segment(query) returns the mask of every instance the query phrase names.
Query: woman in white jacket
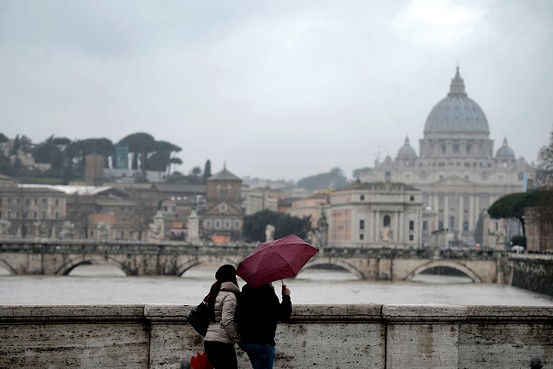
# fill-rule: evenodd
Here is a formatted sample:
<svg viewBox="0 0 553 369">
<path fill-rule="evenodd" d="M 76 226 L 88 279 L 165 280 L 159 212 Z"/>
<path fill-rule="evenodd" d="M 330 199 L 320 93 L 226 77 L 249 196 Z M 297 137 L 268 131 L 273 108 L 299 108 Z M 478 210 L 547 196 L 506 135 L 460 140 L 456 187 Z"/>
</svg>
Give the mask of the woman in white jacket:
<svg viewBox="0 0 553 369">
<path fill-rule="evenodd" d="M 234 266 L 228 264 L 220 267 L 215 274 L 216 282 L 213 284 L 207 297 L 207 304 L 210 315 L 210 324 L 208 328 L 204 343 L 205 350 L 210 361 L 215 369 L 237 369 L 237 361 L 234 343 L 240 343 L 241 340 L 235 320 L 235 314 L 237 306 L 237 296 L 239 293 L 236 277 L 236 270 Z"/>
</svg>

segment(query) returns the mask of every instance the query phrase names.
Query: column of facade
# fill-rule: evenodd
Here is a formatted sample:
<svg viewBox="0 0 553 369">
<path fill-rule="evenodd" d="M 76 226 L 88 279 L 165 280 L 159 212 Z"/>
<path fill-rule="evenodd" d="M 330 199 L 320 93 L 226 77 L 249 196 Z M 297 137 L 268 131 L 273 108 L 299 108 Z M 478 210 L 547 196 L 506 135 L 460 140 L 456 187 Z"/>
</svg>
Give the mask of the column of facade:
<svg viewBox="0 0 553 369">
<path fill-rule="evenodd" d="M 395 214 L 394 219 L 395 217 L 395 228 L 396 230 L 393 236 L 393 241 L 395 241 L 395 243 L 400 243 L 401 241 L 400 234 L 401 236 L 400 222 L 399 215 L 399 211 L 396 211 Z"/>
<path fill-rule="evenodd" d="M 374 212 L 375 216 L 374 233 L 374 241 L 381 241 L 379 240 L 380 222 L 380 213 L 378 210 Z"/>
<path fill-rule="evenodd" d="M 475 218 L 475 225 L 480 215 L 480 194 L 478 193 L 477 192 L 474 196 L 474 203 L 475 215 L 474 220 Z"/>
<path fill-rule="evenodd" d="M 437 193 L 434 193 L 434 205 L 432 209 L 436 214 L 436 216 L 435 223 L 436 221 L 435 227 L 434 229 L 430 228 L 430 234 L 433 230 L 437 230 L 439 226 L 439 208 L 438 210 L 439 204 L 439 197 Z"/>
<path fill-rule="evenodd" d="M 445 223 L 443 224 L 445 229 L 448 229 L 449 227 L 449 195 L 447 192 L 444 196 L 444 207 L 443 211 L 444 217 L 443 221 Z"/>
<path fill-rule="evenodd" d="M 457 221 L 458 226 L 458 230 L 461 232 L 463 231 L 464 213 L 464 196 L 459 195 L 458 198 L 458 223 Z"/>
<path fill-rule="evenodd" d="M 474 231 L 475 229 L 475 207 L 474 209 L 475 203 L 474 195 L 472 192 L 469 196 L 469 219 L 468 217 L 469 225 L 469 229 L 470 231 Z"/>
<path fill-rule="evenodd" d="M 407 237 L 405 235 L 406 230 L 405 229 L 405 210 L 403 211 L 399 211 L 399 217 L 400 229 L 399 236 L 402 243 L 404 243 L 407 239 Z"/>
</svg>

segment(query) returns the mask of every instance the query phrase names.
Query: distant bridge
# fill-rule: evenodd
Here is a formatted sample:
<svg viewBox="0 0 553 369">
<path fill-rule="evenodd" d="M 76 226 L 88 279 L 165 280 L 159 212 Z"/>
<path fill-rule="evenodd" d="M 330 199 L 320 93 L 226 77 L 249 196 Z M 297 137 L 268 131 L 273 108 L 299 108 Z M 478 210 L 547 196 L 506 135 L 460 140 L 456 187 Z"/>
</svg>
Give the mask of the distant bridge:
<svg viewBox="0 0 553 369">
<path fill-rule="evenodd" d="M 15 275 L 67 275 L 75 268 L 82 265 L 111 265 L 117 267 L 127 275 L 168 275 L 179 276 L 184 274 L 189 270 L 203 263 L 231 264 L 236 265 L 256 247 L 252 245 L 244 244 L 239 245 L 207 246 L 172 242 L 162 243 L 114 242 L 101 242 L 85 240 L 0 240 L 0 267 Z M 305 269 L 321 265 L 330 265 L 340 267 L 365 280 L 408 280 L 425 271 L 438 267 L 456 269 L 475 282 L 492 283 L 509 283 L 510 268 L 508 255 L 504 253 L 465 251 L 448 251 L 435 254 L 434 250 L 408 250 L 384 248 L 324 248 L 306 265 Z"/>
</svg>

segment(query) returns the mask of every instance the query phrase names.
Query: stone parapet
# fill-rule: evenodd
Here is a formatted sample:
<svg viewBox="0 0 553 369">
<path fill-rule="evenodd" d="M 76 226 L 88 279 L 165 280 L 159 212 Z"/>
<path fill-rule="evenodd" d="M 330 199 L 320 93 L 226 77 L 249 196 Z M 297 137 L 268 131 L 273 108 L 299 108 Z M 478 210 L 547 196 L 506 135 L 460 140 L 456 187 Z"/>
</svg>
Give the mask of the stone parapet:
<svg viewBox="0 0 553 369">
<path fill-rule="evenodd" d="M 428 368 L 528 368 L 532 357 L 540 356 L 546 369 L 553 364 L 553 307 L 430 305 L 295 305 L 290 322 L 279 324 L 277 335 L 277 360 L 274 368 L 377 368 L 381 369 Z M 179 305 L 139 305 L 65 306 L 2 305 L 0 309 L 0 368 L 141 368 L 145 369 L 178 368 L 181 360 L 203 350 L 203 340 L 188 324 L 185 318 L 192 307 Z M 239 368 L 250 368 L 246 355 L 238 349 Z"/>
</svg>

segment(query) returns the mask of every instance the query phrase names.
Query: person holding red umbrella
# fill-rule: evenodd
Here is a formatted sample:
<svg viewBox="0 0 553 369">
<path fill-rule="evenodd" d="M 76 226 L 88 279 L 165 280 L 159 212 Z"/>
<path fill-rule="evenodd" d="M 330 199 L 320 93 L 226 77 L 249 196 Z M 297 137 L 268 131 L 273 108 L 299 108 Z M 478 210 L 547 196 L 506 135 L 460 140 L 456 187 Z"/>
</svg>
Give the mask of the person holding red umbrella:
<svg viewBox="0 0 553 369">
<path fill-rule="evenodd" d="M 292 311 L 292 307 L 290 291 L 283 283 L 281 292 L 282 296 L 282 301 L 280 301 L 275 292 L 272 283 L 267 283 L 254 288 L 247 284 L 243 286 L 239 299 L 238 318 L 238 322 L 242 341 L 239 347 L 246 352 L 254 369 L 272 369 L 275 361 L 275 335 L 278 321 L 285 321 L 289 319 Z"/>
<path fill-rule="evenodd" d="M 292 307 L 289 289 L 282 282 L 282 302 L 277 296 L 271 282 L 296 276 L 307 262 L 319 251 L 311 245 L 296 235 L 289 235 L 279 239 L 258 244 L 252 253 L 239 263 L 236 273 L 248 283 L 243 286 L 239 299 L 238 310 L 238 321 L 242 342 L 239 347 L 246 352 L 254 369 L 272 369 L 275 361 L 275 334 L 278 321 L 286 321 L 290 318 Z"/>
</svg>

